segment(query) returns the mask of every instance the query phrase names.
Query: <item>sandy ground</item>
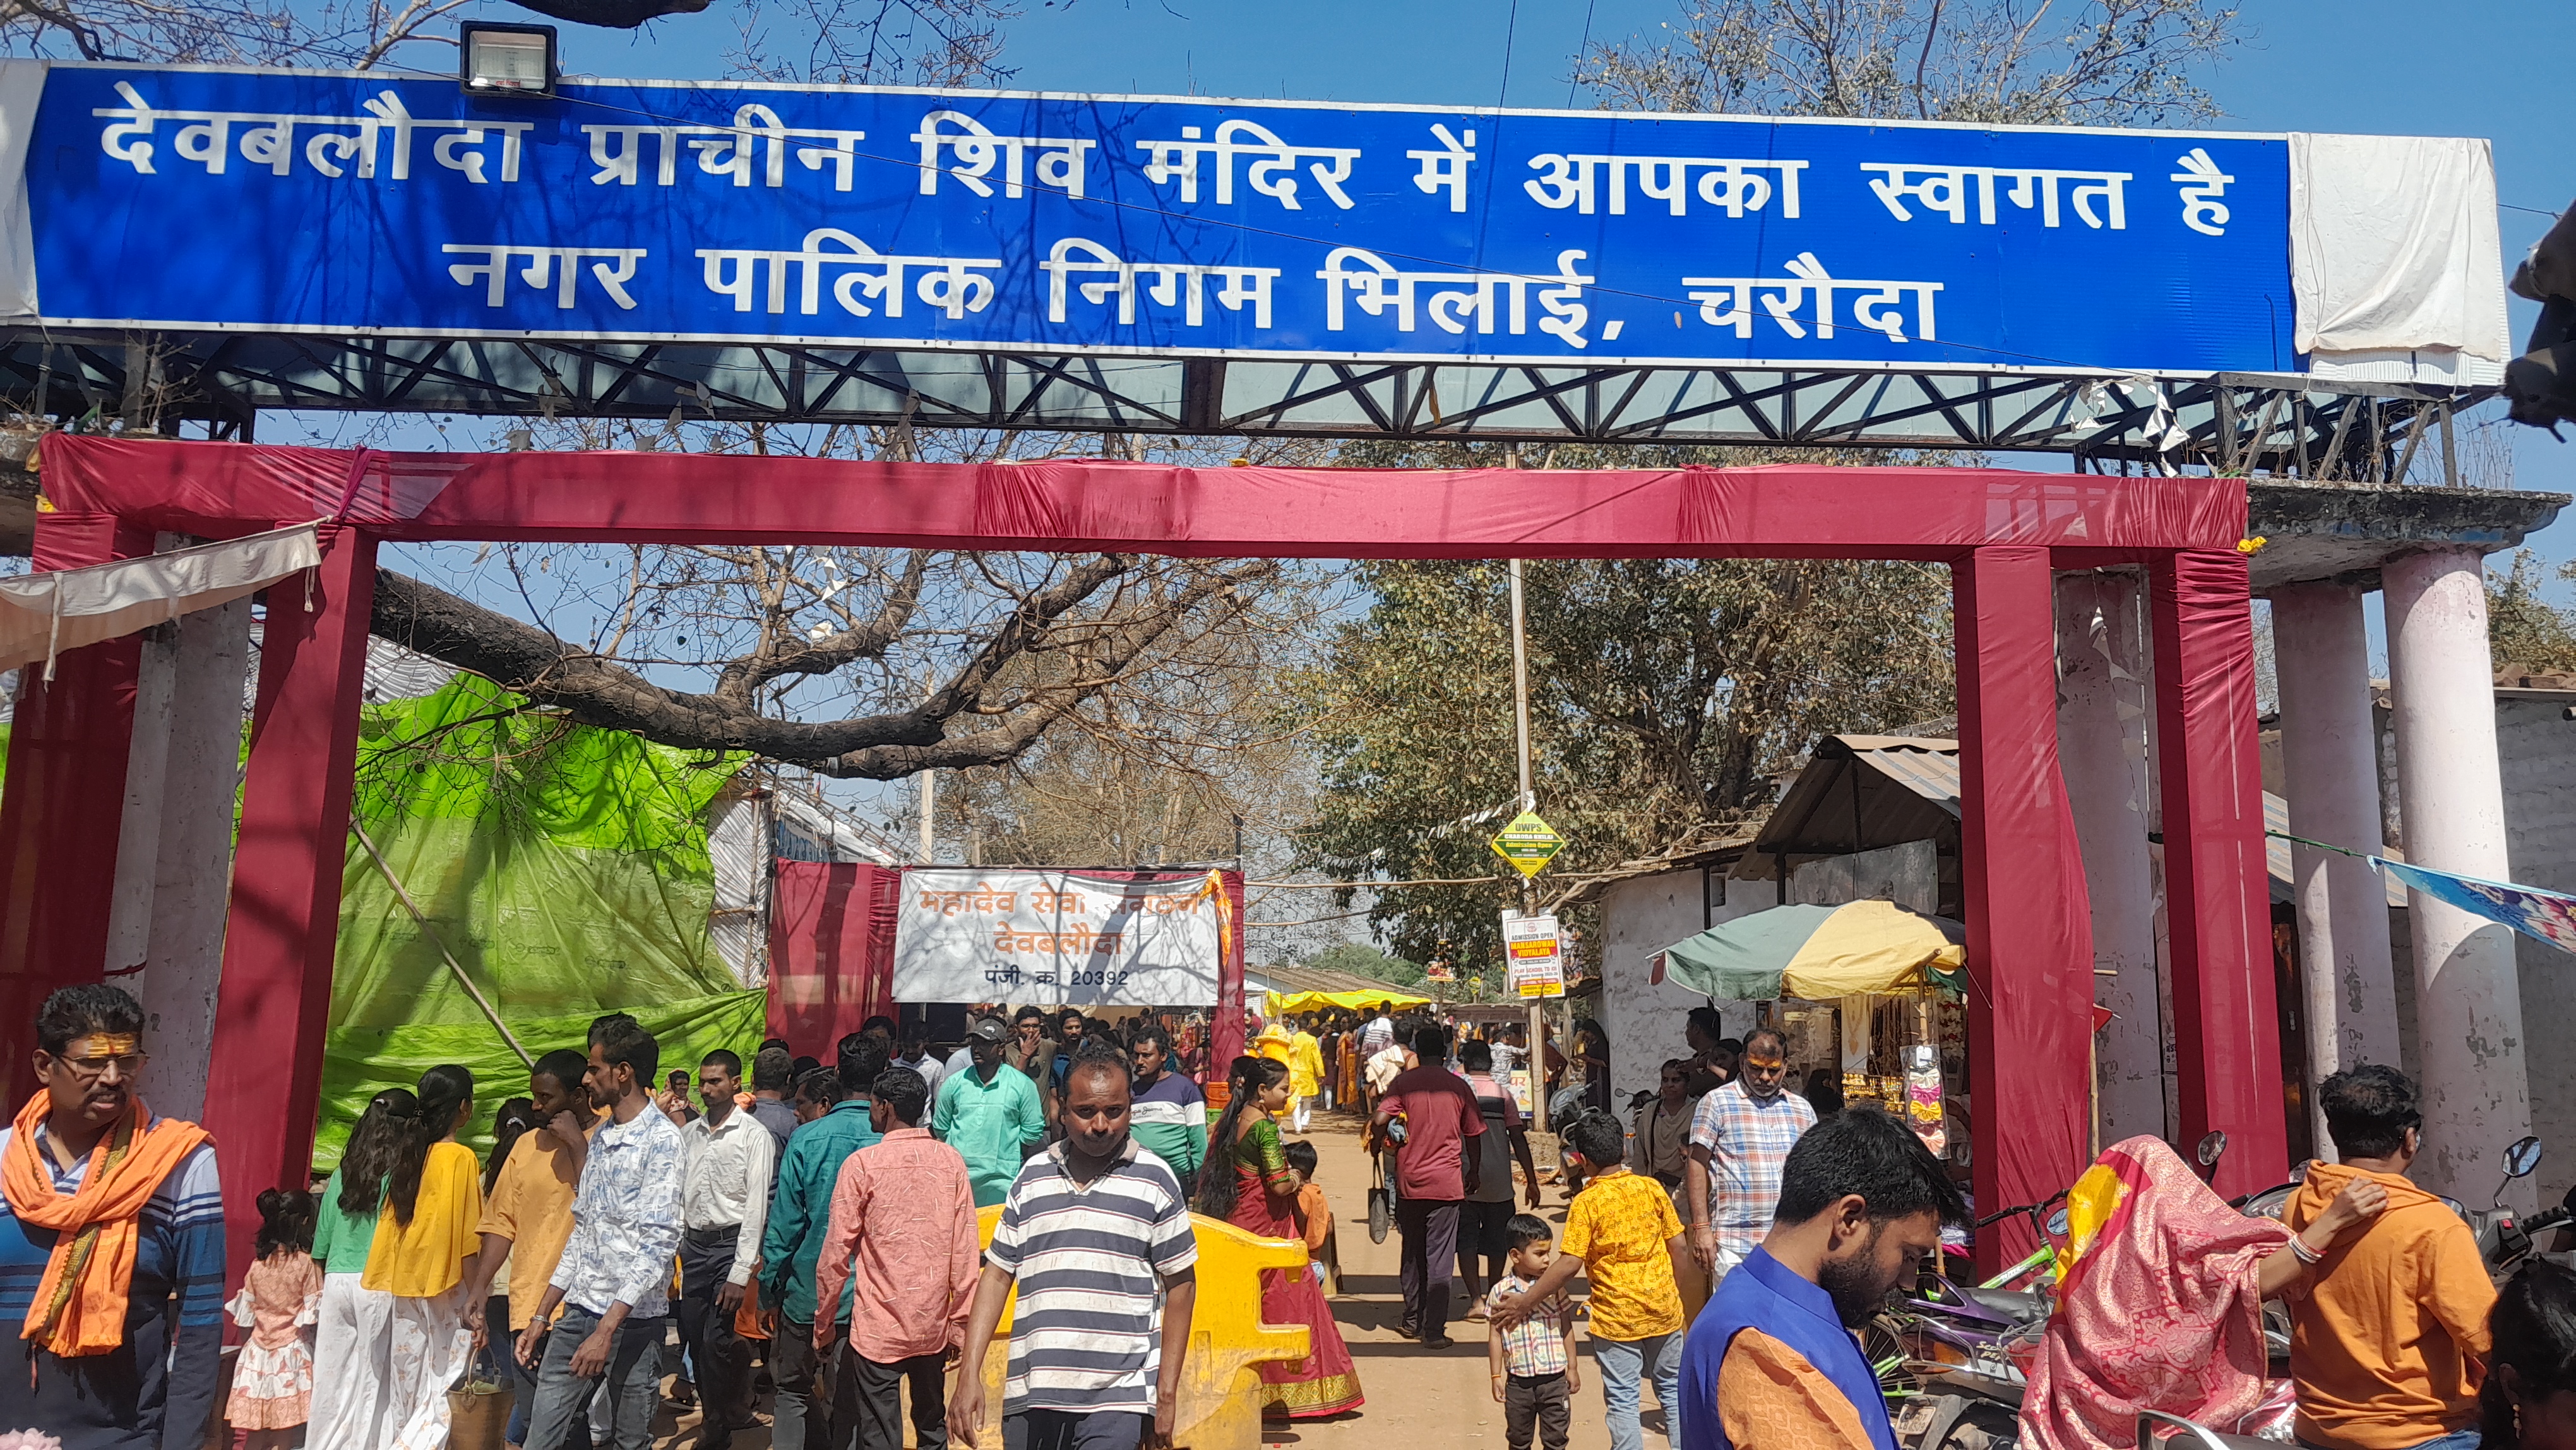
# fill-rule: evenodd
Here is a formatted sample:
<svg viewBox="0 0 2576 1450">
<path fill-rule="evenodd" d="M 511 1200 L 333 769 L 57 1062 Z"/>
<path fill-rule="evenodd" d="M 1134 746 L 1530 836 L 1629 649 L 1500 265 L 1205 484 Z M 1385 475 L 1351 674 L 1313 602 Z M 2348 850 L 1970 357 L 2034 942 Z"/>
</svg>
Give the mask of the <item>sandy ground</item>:
<svg viewBox="0 0 2576 1450">
<path fill-rule="evenodd" d="M 1463 1319 L 1467 1304 L 1463 1284 L 1453 1289 L 1452 1349 L 1434 1352 L 1399 1337 L 1399 1241 L 1392 1232 L 1383 1245 L 1371 1243 L 1366 1224 L 1367 1159 L 1360 1147 L 1358 1116 L 1317 1114 L 1310 1138 L 1319 1152 L 1319 1179 L 1334 1206 L 1345 1291 L 1332 1301 L 1336 1319 L 1357 1366 L 1367 1402 L 1361 1410 L 1330 1419 L 1298 1423 L 1270 1420 L 1264 1442 L 1306 1450 L 1414 1450 L 1418 1447 L 1501 1447 L 1505 1441 L 1502 1408 L 1491 1395 L 1484 1324 Z M 1573 1417 L 1571 1450 L 1609 1450 L 1598 1377 L 1588 1352 Z M 675 1415 L 666 1407 L 656 1427 L 656 1450 L 691 1450 L 697 1443 L 697 1412 Z M 1661 1416 L 1649 1387 L 1644 1394 L 1647 1450 L 1665 1450 Z M 733 1436 L 733 1450 L 770 1450 L 765 1414 L 763 1426 Z M 1542 1216 L 1559 1225 L 1564 1217 L 1561 1191 L 1549 1184 Z M 476 1450 L 478 1442 L 460 1433 L 458 1450 Z"/>
<path fill-rule="evenodd" d="M 1463 1285 L 1456 1288 L 1449 1332 L 1457 1344 L 1447 1351 L 1430 1351 L 1399 1337 L 1399 1239 L 1391 1231 L 1384 1245 L 1371 1243 L 1366 1224 L 1367 1156 L 1361 1151 L 1356 1118 L 1328 1120 L 1319 1115 L 1311 1140 L 1318 1150 L 1320 1177 L 1334 1207 L 1346 1291 L 1333 1301 L 1336 1318 L 1357 1365 L 1367 1402 L 1358 1413 L 1300 1424 L 1271 1421 L 1264 1441 L 1309 1450 L 1406 1450 L 1411 1447 L 1503 1446 L 1504 1413 L 1491 1394 L 1485 1327 L 1480 1321 L 1459 1322 L 1466 1303 Z M 1608 1450 L 1598 1376 L 1587 1352 L 1582 1368 L 1583 1388 L 1574 1405 L 1571 1450 Z M 1648 1389 L 1644 1398 L 1647 1450 L 1663 1450 L 1662 1418 Z M 1561 1190 L 1549 1184 L 1541 1216 L 1560 1226 L 1564 1216 Z"/>
</svg>

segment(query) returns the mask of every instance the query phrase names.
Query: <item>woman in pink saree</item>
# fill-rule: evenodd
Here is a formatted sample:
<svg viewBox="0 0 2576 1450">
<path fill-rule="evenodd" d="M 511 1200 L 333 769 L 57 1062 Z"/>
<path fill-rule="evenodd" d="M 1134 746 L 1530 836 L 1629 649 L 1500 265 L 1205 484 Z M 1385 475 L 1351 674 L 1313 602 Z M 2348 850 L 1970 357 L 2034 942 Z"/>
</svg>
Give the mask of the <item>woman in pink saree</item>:
<svg viewBox="0 0 2576 1450">
<path fill-rule="evenodd" d="M 2165 1143 L 2142 1135 L 2108 1148 L 2067 1194 L 2068 1237 L 2060 1255 L 2057 1301 L 2029 1376 L 2021 1419 L 2022 1443 L 2043 1450 L 2134 1450 L 2137 1413 L 2160 1409 L 2226 1431 L 2263 1400 L 2268 1356 L 2261 1321 L 2261 1301 L 2292 1289 L 2312 1259 L 2384 1206 L 2384 1192 L 2365 1182 L 2346 1192 L 2300 1236 L 2308 1252 L 2302 1255 L 2281 1223 L 2246 1216 L 2215 1194 Z"/>
</svg>

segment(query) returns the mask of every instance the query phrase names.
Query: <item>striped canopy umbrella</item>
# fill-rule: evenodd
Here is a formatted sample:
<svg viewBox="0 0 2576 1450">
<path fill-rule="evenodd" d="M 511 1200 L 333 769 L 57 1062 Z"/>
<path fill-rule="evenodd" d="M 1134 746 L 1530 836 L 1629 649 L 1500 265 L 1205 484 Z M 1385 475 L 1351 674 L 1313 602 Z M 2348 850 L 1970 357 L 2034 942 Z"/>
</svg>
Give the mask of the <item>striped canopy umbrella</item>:
<svg viewBox="0 0 2576 1450">
<path fill-rule="evenodd" d="M 1745 915 L 1668 946 L 1654 958 L 1650 979 L 1723 1000 L 1829 999 L 1858 994 L 1921 994 L 1964 965 L 1964 929 L 1959 922 L 1915 912 L 1886 901 L 1868 900 L 1835 906 L 1785 905 Z"/>
</svg>

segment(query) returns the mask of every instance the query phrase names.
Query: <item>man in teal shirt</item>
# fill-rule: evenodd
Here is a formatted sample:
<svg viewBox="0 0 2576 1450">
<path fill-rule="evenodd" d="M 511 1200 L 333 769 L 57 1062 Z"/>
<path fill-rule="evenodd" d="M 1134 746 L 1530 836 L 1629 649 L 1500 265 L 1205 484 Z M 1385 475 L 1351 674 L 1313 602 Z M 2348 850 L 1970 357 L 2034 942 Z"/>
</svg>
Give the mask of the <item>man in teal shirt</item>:
<svg viewBox="0 0 2576 1450">
<path fill-rule="evenodd" d="M 776 1396 L 771 1442 L 774 1450 L 805 1450 L 813 1427 L 809 1422 L 818 1369 L 813 1331 L 817 1261 L 829 1222 L 832 1197 L 843 1162 L 854 1152 L 881 1140 L 871 1120 L 870 1087 L 887 1066 L 888 1052 L 883 1040 L 863 1033 L 846 1036 L 839 1045 L 835 1074 L 839 1100 L 820 1117 L 795 1129 L 776 1169 L 774 1194 L 762 1241 L 760 1293 L 778 1319 L 769 1342 Z M 845 1286 L 833 1322 L 846 1322 L 850 1313 L 850 1294 Z M 829 1435 L 812 1434 L 816 1444 L 834 1443 Z"/>
<path fill-rule="evenodd" d="M 1025 1072 L 1003 1069 L 1003 1030 L 999 1022 L 987 1017 L 974 1023 L 967 1034 L 972 1066 L 943 1080 L 932 1124 L 934 1135 L 956 1149 L 967 1163 L 978 1208 L 1002 1203 L 1030 1147 L 1045 1140 L 1046 1124 L 1038 1090 Z"/>
</svg>

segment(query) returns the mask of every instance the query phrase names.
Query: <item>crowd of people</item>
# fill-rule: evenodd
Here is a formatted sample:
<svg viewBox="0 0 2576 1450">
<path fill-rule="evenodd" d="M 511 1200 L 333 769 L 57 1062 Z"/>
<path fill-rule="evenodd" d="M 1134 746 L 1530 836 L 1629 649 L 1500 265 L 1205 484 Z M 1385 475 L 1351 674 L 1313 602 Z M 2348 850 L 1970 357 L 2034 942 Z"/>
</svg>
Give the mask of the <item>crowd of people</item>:
<svg viewBox="0 0 2576 1450">
<path fill-rule="evenodd" d="M 1896 1450 L 1888 1404 L 1853 1332 L 1936 1257 L 1968 1208 L 1949 1170 L 1904 1122 L 1874 1108 L 1827 1109 L 1790 1090 L 1785 1042 L 1767 1029 L 1723 1040 L 1710 1012 L 1627 1119 L 1593 1105 L 1595 1043 L 1577 1040 L 1558 1143 L 1563 1225 L 1552 1229 L 1513 1080 L 1521 1046 L 1394 1014 L 1252 1024 L 1252 1051 L 1226 1064 L 1215 1118 L 1167 1021 L 979 1011 L 947 1057 L 882 1017 L 839 1041 L 828 1065 L 766 1042 L 749 1067 L 725 1049 L 665 1078 L 655 1037 L 623 1013 L 535 1059 L 483 1162 L 460 1138 L 476 1119 L 473 1074 L 448 1064 L 370 1099 L 326 1184 L 265 1189 L 252 1266 L 229 1302 L 215 1145 L 142 1100 L 144 1012 L 115 986 L 58 990 L 36 1021 L 35 1094 L 0 1135 L 0 1303 L 23 1316 L 28 1374 L 0 1376 L 0 1436 L 34 1429 L 65 1450 L 192 1445 L 216 1408 L 225 1318 L 244 1331 L 222 1410 L 237 1447 L 438 1447 L 450 1434 L 448 1393 L 478 1353 L 515 1382 L 511 1445 L 643 1450 L 665 1396 L 695 1400 L 698 1445 L 721 1450 L 769 1394 L 773 1446 L 871 1450 L 974 1444 L 990 1412 L 981 1370 L 1007 1300 L 1018 1295 L 999 1416 L 1006 1450 L 1165 1450 L 1174 1431 L 1195 1303 L 1193 1210 L 1267 1238 L 1305 1241 L 1319 1273 L 1263 1272 L 1262 1318 L 1314 1332 L 1306 1358 L 1259 1369 L 1264 1411 L 1300 1418 L 1347 1413 L 1365 1402 L 1324 1288 L 1338 1257 L 1302 1098 L 1366 1109 L 1370 1150 L 1387 1155 L 1408 1336 L 1448 1348 L 1454 1278 L 1464 1278 L 1512 1450 L 1567 1445 L 1588 1356 L 1613 1450 L 1642 1450 L 1647 1388 L 1683 1450 Z M 2340 1162 L 2313 1164 L 2279 1224 L 2235 1214 L 2154 1139 L 2115 1145 L 2077 1190 L 2102 1225 L 2059 1298 L 2024 1416 L 2024 1439 L 2050 1450 L 2120 1446 L 2137 1408 L 2207 1409 L 2245 1391 L 2244 1304 L 2288 1300 L 2298 1441 L 2312 1450 L 2576 1450 L 2576 1273 L 2538 1259 L 2498 1289 L 2460 1216 L 2408 1177 L 2422 1138 L 2412 1083 L 2392 1068 L 2364 1065 L 2328 1077 L 2318 1096 Z"/>
<path fill-rule="evenodd" d="M 1000 1420 L 1009 1450 L 1124 1450 L 1168 1435 L 1186 1353 L 1192 1276 L 1191 1185 L 1235 1189 L 1243 1219 L 1297 1230 L 1327 1214 L 1269 1132 L 1227 1138 L 1235 1173 L 1209 1174 L 1206 1102 L 1159 1019 L 1114 1027 L 1073 1014 L 978 1014 L 947 1058 L 883 1017 L 838 1041 L 829 1065 L 765 1042 L 749 1066 L 722 1048 L 665 1077 L 656 1037 L 622 1012 L 596 1018 L 581 1047 L 546 1050 L 496 1114 L 488 1162 L 459 1139 L 477 1119 L 474 1074 L 447 1064 L 370 1098 L 326 1183 L 263 1190 L 254 1262 L 229 1303 L 221 1188 L 208 1135 L 143 1104 L 143 1009 L 121 988 L 94 985 L 55 992 L 40 1012 L 31 1064 L 42 1087 L 0 1139 L 0 1293 L 27 1319 L 28 1375 L 0 1377 L 0 1436 L 40 1432 L 65 1450 L 193 1445 L 217 1408 L 224 1317 L 245 1331 L 222 1410 L 237 1449 L 428 1450 L 449 1442 L 451 1391 L 476 1359 L 512 1381 L 511 1446 L 644 1450 L 666 1396 L 700 1410 L 697 1446 L 722 1450 L 770 1395 L 770 1443 L 782 1449 L 897 1450 L 909 1440 L 926 1450 L 978 1436 L 987 1413 L 980 1369 L 1006 1297 L 1019 1293 Z M 1282 1377 L 1282 1393 L 1321 1413 L 1359 1403 L 1346 1350 L 1335 1376 Z M 999 1207 L 989 1249 L 980 1247 L 979 1209 Z M 1302 1310 L 1331 1325 L 1309 1276 Z"/>
</svg>

